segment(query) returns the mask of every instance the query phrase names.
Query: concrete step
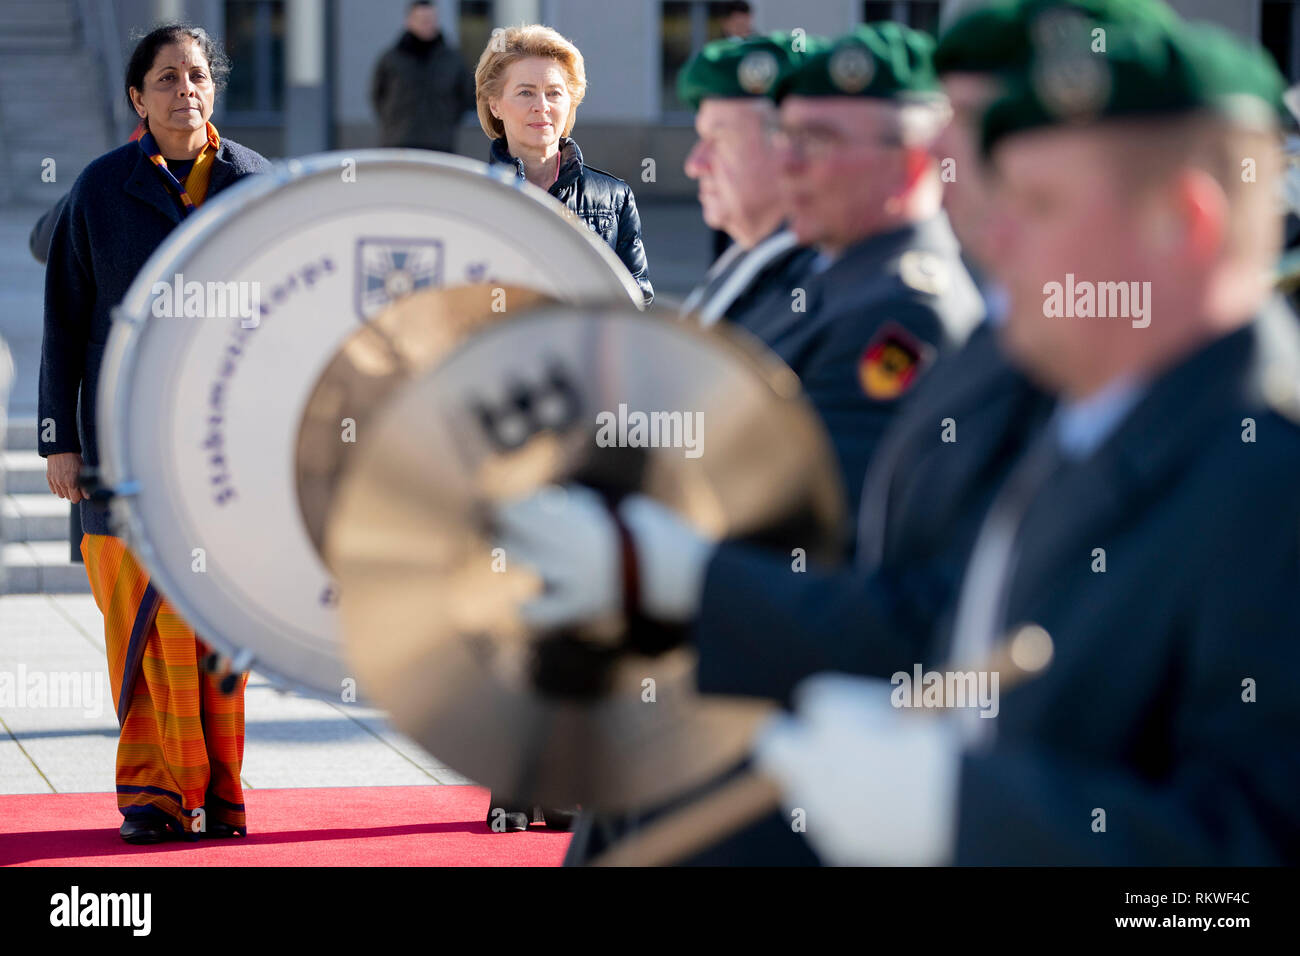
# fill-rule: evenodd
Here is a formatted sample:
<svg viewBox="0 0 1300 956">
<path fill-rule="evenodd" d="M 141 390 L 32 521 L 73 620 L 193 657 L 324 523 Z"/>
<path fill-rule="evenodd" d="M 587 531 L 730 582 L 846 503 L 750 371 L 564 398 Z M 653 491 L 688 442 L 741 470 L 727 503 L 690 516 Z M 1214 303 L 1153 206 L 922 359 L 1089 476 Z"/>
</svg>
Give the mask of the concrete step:
<svg viewBox="0 0 1300 956">
<path fill-rule="evenodd" d="M 8 53 L 0 67 L 0 78 L 7 82 L 48 83 L 53 86 L 86 86 L 99 89 L 100 84 L 95 82 L 96 74 L 84 75 L 79 70 L 91 68 L 98 60 L 94 51 L 85 47 L 80 47 L 71 52 L 54 53 L 41 50 L 28 53 Z M 48 93 L 31 85 L 27 90 L 27 94 L 48 98 Z M 18 101 L 17 90 L 9 90 L 8 94 L 14 101 Z"/>
<path fill-rule="evenodd" d="M 0 565 L 4 568 L 0 594 L 71 593 L 91 593 L 84 565 L 72 563 L 69 559 L 69 548 L 66 541 L 37 541 L 33 542 L 17 542 L 4 545 Z"/>
<path fill-rule="evenodd" d="M 50 494 L 45 475 L 45 462 L 36 451 L 21 451 L 7 450 L 0 453 L 0 463 L 4 471 L 4 490 L 7 495 Z"/>
<path fill-rule="evenodd" d="M 35 30 L 39 29 L 49 32 L 76 28 L 76 12 L 74 0 L 3 0 L 0 4 L 0 25 L 12 29 Z"/>
<path fill-rule="evenodd" d="M 0 497 L 0 524 L 3 528 L 3 539 L 10 542 L 66 541 L 68 537 L 70 503 L 48 493 L 44 494 L 6 494 Z"/>
<path fill-rule="evenodd" d="M 79 33 L 72 32 L 50 35 L 40 34 L 24 31 L 13 31 L 0 24 L 0 50 L 27 53 L 33 50 L 62 51 L 74 49 L 79 44 Z"/>
<path fill-rule="evenodd" d="M 6 431 L 0 446 L 0 450 L 29 451 L 36 448 L 37 428 L 35 416 L 17 416 L 11 415 L 8 419 Z"/>
<path fill-rule="evenodd" d="M 5 140 L 6 177 L 3 186 L 11 199 L 48 205 L 68 190 L 86 164 L 113 146 L 115 137 L 108 117 L 109 97 L 104 88 L 104 69 L 98 53 L 84 46 L 78 25 L 79 5 L 54 2 L 33 7 L 0 0 L 0 36 L 5 37 L 0 64 L 0 134 Z M 56 183 L 44 182 L 49 158 L 56 161 Z"/>
<path fill-rule="evenodd" d="M 85 149 L 84 144 L 69 145 L 65 148 L 55 149 L 29 143 L 14 144 L 9 151 L 10 186 L 20 200 L 48 208 L 71 189 L 77 178 L 89 163 L 107 150 L 107 139 L 103 137 L 104 150 Z M 53 159 L 55 180 L 49 183 L 41 177 L 47 159 Z"/>
<path fill-rule="evenodd" d="M 13 18 L 0 5 L 0 50 L 8 55 L 21 56 L 41 52 L 57 53 L 73 51 L 81 45 L 82 35 L 79 25 L 75 22 L 53 23 L 41 23 L 33 18 Z"/>
</svg>

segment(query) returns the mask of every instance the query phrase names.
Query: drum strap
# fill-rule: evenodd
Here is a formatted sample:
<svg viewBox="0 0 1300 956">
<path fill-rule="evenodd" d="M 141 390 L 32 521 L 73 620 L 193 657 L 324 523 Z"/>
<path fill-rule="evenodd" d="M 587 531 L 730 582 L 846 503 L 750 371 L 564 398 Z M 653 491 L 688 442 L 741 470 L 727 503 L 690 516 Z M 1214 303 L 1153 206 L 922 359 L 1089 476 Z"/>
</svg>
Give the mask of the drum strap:
<svg viewBox="0 0 1300 956">
<path fill-rule="evenodd" d="M 120 726 L 124 726 L 134 693 L 134 686 L 140 671 L 149 634 L 157 617 L 161 603 L 161 597 L 150 581 L 147 585 L 137 610 L 128 644 L 120 691 L 118 698 L 117 716 Z"/>
</svg>

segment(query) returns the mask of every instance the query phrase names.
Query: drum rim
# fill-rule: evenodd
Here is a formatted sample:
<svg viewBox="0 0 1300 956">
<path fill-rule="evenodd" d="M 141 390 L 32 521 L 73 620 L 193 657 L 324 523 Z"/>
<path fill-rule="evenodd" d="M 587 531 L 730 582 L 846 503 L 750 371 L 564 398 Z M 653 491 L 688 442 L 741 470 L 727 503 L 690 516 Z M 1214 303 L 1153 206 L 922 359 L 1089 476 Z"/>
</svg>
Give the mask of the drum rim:
<svg viewBox="0 0 1300 956">
<path fill-rule="evenodd" d="M 181 578 L 168 572 L 152 542 L 143 534 L 144 523 L 136 502 L 135 475 L 127 471 L 128 452 L 126 430 L 105 427 L 106 422 L 122 420 L 132 389 L 117 387 L 109 397 L 104 394 L 108 382 L 133 381 L 143 333 L 148 317 L 148 302 L 143 277 L 169 274 L 242 210 L 286 186 L 305 179 L 339 172 L 341 160 L 351 159 L 358 165 L 385 165 L 447 170 L 510 188 L 551 211 L 601 256 L 627 292 L 629 305 L 643 313 L 645 308 L 638 285 L 612 250 L 581 223 L 568 217 L 567 207 L 545 191 L 517 177 L 512 171 L 465 157 L 426 150 L 385 148 L 327 152 L 275 162 L 267 173 L 250 175 L 201 206 L 188 225 L 169 234 L 142 266 L 121 302 L 110 309 L 112 320 L 100 367 L 96 425 L 99 436 L 99 471 L 111 488 L 110 521 L 115 532 L 119 530 L 150 576 L 191 627 L 216 648 L 232 658 L 251 649 L 228 641 L 190 599 L 187 590 L 173 586 Z M 253 667 L 276 684 L 320 699 L 326 696 L 320 688 L 282 672 L 254 651 Z"/>
<path fill-rule="evenodd" d="M 338 172 L 341 159 L 352 159 L 359 165 L 373 163 L 452 170 L 505 186 L 542 205 L 548 207 L 606 261 L 621 280 L 632 304 L 641 311 L 645 309 L 640 289 L 614 251 L 588 229 L 572 219 L 566 206 L 546 191 L 520 178 L 502 164 L 492 165 L 457 155 L 418 149 L 377 148 L 352 151 L 333 151 L 274 162 L 269 172 L 247 176 L 203 205 L 193 216 L 191 229 L 178 229 L 169 234 L 145 262 L 122 300 L 113 310 L 123 309 L 125 318 L 143 318 L 149 298 L 136 290 L 140 276 L 160 270 L 164 273 L 241 209 L 292 183 L 319 175 Z M 134 308 L 131 299 L 141 297 L 144 308 Z"/>
</svg>

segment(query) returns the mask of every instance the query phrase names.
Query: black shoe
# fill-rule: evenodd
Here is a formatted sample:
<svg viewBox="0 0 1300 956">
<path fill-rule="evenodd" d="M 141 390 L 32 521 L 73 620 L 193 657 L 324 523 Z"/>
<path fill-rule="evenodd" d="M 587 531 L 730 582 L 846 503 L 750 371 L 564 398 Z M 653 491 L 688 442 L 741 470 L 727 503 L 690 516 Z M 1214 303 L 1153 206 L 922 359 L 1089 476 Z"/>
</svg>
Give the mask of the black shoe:
<svg viewBox="0 0 1300 956">
<path fill-rule="evenodd" d="M 521 832 L 527 830 L 531 822 L 530 815 L 525 812 L 502 807 L 492 807 L 489 811 L 486 822 L 490 829 L 494 832 Z"/>
<path fill-rule="evenodd" d="M 569 809 L 549 808 L 543 807 L 542 811 L 545 829 L 567 832 L 572 830 L 579 813 L 578 809 Z"/>
<path fill-rule="evenodd" d="M 485 822 L 493 832 L 518 832 L 527 830 L 533 819 L 533 808 L 507 800 L 497 801 L 494 794 L 489 794 L 489 806 Z"/>
<path fill-rule="evenodd" d="M 144 819 L 125 819 L 120 828 L 120 836 L 126 842 L 133 844 L 156 844 L 172 839 L 172 830 L 164 823 L 155 819 L 142 818 Z"/>
<path fill-rule="evenodd" d="M 243 836 L 239 829 L 233 825 L 222 822 L 214 822 L 208 825 L 202 835 L 209 837 L 226 838 Z"/>
</svg>

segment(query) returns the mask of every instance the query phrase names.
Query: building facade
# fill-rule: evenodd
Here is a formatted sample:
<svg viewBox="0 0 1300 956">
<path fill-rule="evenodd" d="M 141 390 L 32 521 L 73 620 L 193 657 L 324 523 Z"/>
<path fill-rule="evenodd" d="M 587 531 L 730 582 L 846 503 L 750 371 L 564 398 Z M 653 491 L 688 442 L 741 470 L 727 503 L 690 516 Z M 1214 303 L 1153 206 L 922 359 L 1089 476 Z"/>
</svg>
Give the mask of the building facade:
<svg viewBox="0 0 1300 956">
<path fill-rule="evenodd" d="M 398 38 L 409 0 L 96 0 L 75 5 L 87 11 L 95 6 L 97 35 L 120 37 L 120 50 L 104 50 L 110 104 L 119 127 L 133 121 L 118 92 L 123 58 L 129 53 L 131 39 L 160 19 L 184 19 L 201 24 L 223 39 L 235 66 L 215 120 L 224 132 L 269 156 L 297 155 L 328 149 L 356 149 L 375 144 L 377 131 L 369 100 L 370 77 L 377 57 Z M 538 20 L 554 27 L 579 45 L 587 65 L 589 90 L 574 131 L 589 161 L 665 198 L 694 195 L 680 165 L 692 141 L 690 112 L 675 98 L 674 81 L 677 70 L 701 43 L 720 35 L 720 3 L 703 0 L 435 0 L 445 35 L 460 49 L 471 70 L 494 27 Z M 810 34 L 836 34 L 860 22 L 890 18 L 930 30 L 974 0 L 752 0 L 757 30 L 802 28 Z M 1171 0 L 1184 16 L 1215 20 L 1240 33 L 1263 40 L 1292 81 L 1300 77 L 1300 0 Z M 488 143 L 472 114 L 465 115 L 457 150 L 471 157 L 484 158 Z M 654 159 L 654 181 L 645 178 L 646 159 Z"/>
</svg>

